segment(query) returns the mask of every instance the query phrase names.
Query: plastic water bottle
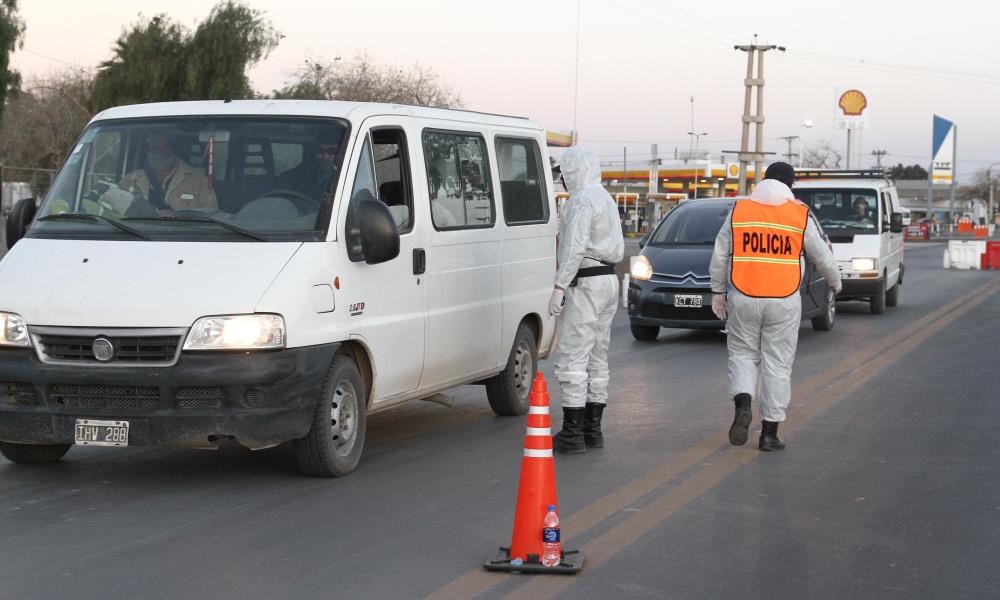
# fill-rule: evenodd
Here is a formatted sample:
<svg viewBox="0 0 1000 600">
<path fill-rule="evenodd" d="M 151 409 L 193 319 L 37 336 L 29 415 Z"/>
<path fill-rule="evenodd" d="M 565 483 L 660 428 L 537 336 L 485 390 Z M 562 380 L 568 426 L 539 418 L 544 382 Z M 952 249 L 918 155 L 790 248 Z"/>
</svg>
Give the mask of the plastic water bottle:
<svg viewBox="0 0 1000 600">
<path fill-rule="evenodd" d="M 556 566 L 560 564 L 562 552 L 561 545 L 560 527 L 555 505 L 548 505 L 548 511 L 543 521 L 542 542 L 542 554 L 541 561 L 543 566 L 550 567 Z"/>
</svg>

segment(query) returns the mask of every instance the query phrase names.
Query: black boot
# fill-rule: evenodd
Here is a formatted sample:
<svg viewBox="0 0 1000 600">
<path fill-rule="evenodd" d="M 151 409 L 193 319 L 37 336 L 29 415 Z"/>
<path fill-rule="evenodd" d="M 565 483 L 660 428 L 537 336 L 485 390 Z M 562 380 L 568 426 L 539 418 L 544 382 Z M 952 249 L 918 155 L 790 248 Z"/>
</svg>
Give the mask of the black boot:
<svg viewBox="0 0 1000 600">
<path fill-rule="evenodd" d="M 558 453 L 572 454 L 585 452 L 586 448 L 583 431 L 584 416 L 585 408 L 582 407 L 578 408 L 563 408 L 564 420 L 563 418 L 562 430 L 553 437 L 553 450 Z"/>
<path fill-rule="evenodd" d="M 761 435 L 759 441 L 759 449 L 763 451 L 781 450 L 785 448 L 785 444 L 778 439 L 777 432 L 779 423 L 771 421 L 763 420 L 762 422 Z"/>
<path fill-rule="evenodd" d="M 751 402 L 752 400 L 750 394 L 742 393 L 734 396 L 735 413 L 734 420 L 729 431 L 729 440 L 732 445 L 740 446 L 746 444 L 748 437 L 748 428 L 752 420 Z"/>
<path fill-rule="evenodd" d="M 603 434 L 601 428 L 602 414 L 606 405 L 602 403 L 588 403 L 585 405 L 584 432 L 584 439 L 587 448 L 603 448 Z"/>
</svg>

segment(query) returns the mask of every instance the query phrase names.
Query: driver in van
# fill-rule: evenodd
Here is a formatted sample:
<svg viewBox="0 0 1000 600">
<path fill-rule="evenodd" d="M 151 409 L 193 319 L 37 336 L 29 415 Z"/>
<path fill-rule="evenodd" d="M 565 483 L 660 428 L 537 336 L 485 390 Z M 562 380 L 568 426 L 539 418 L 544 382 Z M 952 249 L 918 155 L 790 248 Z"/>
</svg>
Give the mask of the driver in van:
<svg viewBox="0 0 1000 600">
<path fill-rule="evenodd" d="M 176 144 L 170 134 L 164 131 L 158 131 L 149 135 L 146 140 L 146 163 L 144 167 L 126 174 L 118 184 L 120 188 L 139 195 L 159 213 L 169 213 L 180 210 L 217 210 L 218 205 L 215 193 L 206 175 L 199 169 L 192 167 L 177 156 Z"/>
<path fill-rule="evenodd" d="M 863 222 L 868 220 L 868 201 L 863 197 L 858 196 L 854 199 L 852 207 L 852 217 L 857 221 Z"/>
</svg>

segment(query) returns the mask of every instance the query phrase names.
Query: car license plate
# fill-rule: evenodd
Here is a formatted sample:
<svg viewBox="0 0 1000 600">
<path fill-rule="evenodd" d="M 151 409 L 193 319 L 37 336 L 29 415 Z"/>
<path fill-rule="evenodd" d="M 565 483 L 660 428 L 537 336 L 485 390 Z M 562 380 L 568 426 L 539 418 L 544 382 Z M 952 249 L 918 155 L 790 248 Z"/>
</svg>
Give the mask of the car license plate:
<svg viewBox="0 0 1000 600">
<path fill-rule="evenodd" d="M 676 294 L 674 297 L 674 307 L 686 307 L 699 308 L 703 306 L 703 300 L 701 295 L 694 295 Z"/>
<path fill-rule="evenodd" d="M 129 435 L 129 421 L 108 420 L 76 419 L 75 444 L 80 445 L 103 446 L 127 446 Z"/>
</svg>

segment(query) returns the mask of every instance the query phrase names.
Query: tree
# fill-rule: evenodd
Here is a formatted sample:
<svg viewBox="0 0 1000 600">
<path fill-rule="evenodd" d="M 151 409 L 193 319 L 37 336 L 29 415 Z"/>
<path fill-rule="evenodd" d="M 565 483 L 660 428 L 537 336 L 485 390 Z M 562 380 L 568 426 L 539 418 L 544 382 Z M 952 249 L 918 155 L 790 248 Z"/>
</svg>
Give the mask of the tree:
<svg viewBox="0 0 1000 600">
<path fill-rule="evenodd" d="M 0 160 L 9 167 L 25 167 L 47 169 L 56 169 L 65 157 L 73 143 L 93 114 L 89 104 L 93 79 L 87 72 L 73 69 L 67 69 L 61 72 L 27 81 L 23 91 L 7 100 L 6 112 L 8 117 L 0 125 Z M 26 173 L 18 175 L 27 177 Z"/>
<path fill-rule="evenodd" d="M 439 77 L 433 70 L 418 63 L 407 69 L 377 63 L 373 57 L 367 54 L 359 54 L 349 61 L 342 61 L 339 57 L 327 62 L 306 61 L 306 66 L 298 71 L 291 82 L 283 88 L 274 92 L 275 97 L 281 99 L 311 99 L 380 102 L 447 108 L 458 108 L 462 106 L 461 97 L 440 81 Z"/>
<path fill-rule="evenodd" d="M 829 140 L 821 140 L 815 147 L 803 149 L 802 163 L 804 167 L 813 168 L 820 168 L 839 169 L 841 165 L 842 155 L 833 146 Z"/>
<path fill-rule="evenodd" d="M 213 8 L 208 18 L 200 23 L 193 34 L 163 14 L 146 19 L 142 17 L 117 39 L 112 58 L 100 65 L 94 84 L 94 105 L 99 108 L 133 103 L 180 100 L 239 99 L 253 96 L 246 73 L 247 69 L 261 60 L 277 45 L 280 36 L 262 16 L 260 12 L 234 0 L 226 0 Z"/>
<path fill-rule="evenodd" d="M 23 44 L 23 34 L 26 27 L 17 12 L 17 0 L 0 0 L 0 120 L 3 116 L 3 110 L 8 94 L 16 94 L 21 81 L 20 73 L 9 68 L 10 54 Z"/>
<path fill-rule="evenodd" d="M 891 168 L 890 173 L 890 178 L 897 180 L 928 180 L 928 171 L 919 164 L 904 166 L 901 162 L 896 166 Z"/>
</svg>

